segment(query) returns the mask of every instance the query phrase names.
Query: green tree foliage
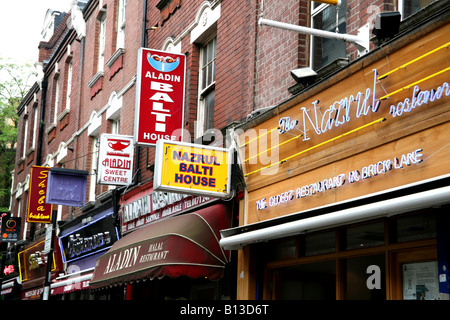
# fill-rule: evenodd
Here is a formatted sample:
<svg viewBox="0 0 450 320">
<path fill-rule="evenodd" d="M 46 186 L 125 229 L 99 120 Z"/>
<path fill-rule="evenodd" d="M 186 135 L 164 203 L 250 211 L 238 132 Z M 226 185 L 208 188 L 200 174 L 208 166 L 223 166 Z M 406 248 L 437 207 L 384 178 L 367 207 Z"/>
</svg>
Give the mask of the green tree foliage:
<svg viewBox="0 0 450 320">
<path fill-rule="evenodd" d="M 0 57 L 0 211 L 8 211 L 11 186 L 11 172 L 14 168 L 15 164 L 15 160 L 18 126 L 18 120 L 17 109 L 20 103 L 27 93 L 30 88 L 30 83 L 34 77 L 34 68 L 29 64 L 20 66 L 8 59 Z"/>
</svg>

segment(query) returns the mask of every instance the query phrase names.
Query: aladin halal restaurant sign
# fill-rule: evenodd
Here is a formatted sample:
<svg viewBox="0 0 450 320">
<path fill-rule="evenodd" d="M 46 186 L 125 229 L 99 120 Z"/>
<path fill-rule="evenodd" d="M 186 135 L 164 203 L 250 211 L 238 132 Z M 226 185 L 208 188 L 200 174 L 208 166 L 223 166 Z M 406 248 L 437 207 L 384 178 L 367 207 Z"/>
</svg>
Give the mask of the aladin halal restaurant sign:
<svg viewBox="0 0 450 320">
<path fill-rule="evenodd" d="M 155 165 L 154 188 L 155 191 L 164 191 L 207 196 L 222 198 L 229 198 L 231 193 L 231 153 L 228 149 L 187 143 L 163 140 L 159 140 L 156 145 Z"/>
<path fill-rule="evenodd" d="M 97 179 L 99 184 L 112 185 L 127 185 L 132 184 L 134 151 L 133 141 L 133 137 L 129 136 L 108 134 L 102 134 L 100 139 L 99 162 L 98 175 Z"/>
</svg>

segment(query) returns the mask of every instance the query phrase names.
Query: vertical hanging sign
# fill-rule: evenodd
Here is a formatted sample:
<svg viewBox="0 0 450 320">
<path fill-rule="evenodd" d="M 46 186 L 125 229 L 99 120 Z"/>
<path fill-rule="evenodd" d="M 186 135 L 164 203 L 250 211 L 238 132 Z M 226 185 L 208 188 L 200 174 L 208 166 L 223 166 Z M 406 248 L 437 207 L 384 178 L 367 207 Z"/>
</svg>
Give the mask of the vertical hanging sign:
<svg viewBox="0 0 450 320">
<path fill-rule="evenodd" d="M 186 70 L 185 55 L 143 48 L 138 49 L 137 78 L 137 83 L 135 113 L 134 143 L 140 145 L 154 146 L 159 139 L 163 139 L 173 141 L 182 141 L 184 113 L 185 77 Z"/>
<path fill-rule="evenodd" d="M 33 166 L 31 169 L 31 174 L 30 185 L 29 198 L 27 218 L 27 222 L 44 223 L 51 223 L 52 213 L 52 204 L 46 203 L 48 175 L 50 169 L 49 167 Z"/>
</svg>

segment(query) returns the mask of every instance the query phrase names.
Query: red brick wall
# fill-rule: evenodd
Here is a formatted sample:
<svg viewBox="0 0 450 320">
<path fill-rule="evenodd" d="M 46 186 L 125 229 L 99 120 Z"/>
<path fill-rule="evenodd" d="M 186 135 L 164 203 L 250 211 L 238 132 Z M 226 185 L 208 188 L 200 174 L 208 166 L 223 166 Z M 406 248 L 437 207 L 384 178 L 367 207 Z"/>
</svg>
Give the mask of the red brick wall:
<svg viewBox="0 0 450 320">
<path fill-rule="evenodd" d="M 45 73 L 49 80 L 46 103 L 46 129 L 53 120 L 54 94 L 54 62 L 58 63 L 61 72 L 60 110 L 64 109 L 67 77 L 67 62 L 71 59 L 73 63 L 72 89 L 70 111 L 51 134 L 44 134 L 42 141 L 42 163 L 47 155 L 55 155 L 61 143 L 70 141 L 73 151 L 68 151 L 65 161 L 65 167 L 91 171 L 92 141 L 85 126 L 89 122 L 94 111 L 102 117 L 98 135 L 110 132 L 111 126 L 105 112 L 112 93 L 119 93 L 130 81 L 132 86 L 122 95 L 123 103 L 120 115 L 120 134 L 133 135 L 136 86 L 131 81 L 136 74 L 137 50 L 141 46 L 143 0 L 127 0 L 125 39 L 125 50 L 118 60 L 109 67 L 105 65 L 101 86 L 95 95 L 91 95 L 91 89 L 88 85 L 97 71 L 97 53 L 100 9 L 96 0 L 90 2 L 85 14 L 86 26 L 86 36 L 79 40 L 73 30 L 68 30 L 65 21 L 49 42 L 40 44 L 40 61 L 50 60 Z M 221 16 L 217 23 L 216 91 L 215 128 L 220 129 L 234 121 L 241 121 L 254 110 L 278 104 L 292 96 L 287 89 L 296 83 L 290 75 L 290 70 L 309 65 L 309 36 L 265 26 L 259 26 L 258 22 L 261 12 L 260 1 L 221 1 Z M 199 44 L 190 42 L 190 29 L 204 0 L 184 0 L 169 10 L 160 10 L 155 6 L 160 0 L 149 0 L 147 8 L 147 28 L 158 26 L 156 30 L 147 30 L 148 47 L 161 50 L 166 38 L 184 36 L 181 40 L 181 52 L 187 55 L 186 105 L 185 126 L 194 137 L 194 123 L 197 117 Z M 264 18 L 309 27 L 311 2 L 306 0 L 279 0 L 275 1 L 264 1 Z M 393 1 L 364 1 L 348 0 L 346 9 L 347 27 L 346 33 L 356 34 L 357 29 L 373 19 L 377 11 L 394 10 Z M 102 7 L 106 12 L 106 30 L 105 63 L 116 53 L 117 15 L 118 0 L 102 0 Z M 152 178 L 152 174 L 146 166 L 153 163 L 155 149 L 142 147 L 139 156 L 141 182 Z M 18 183 L 23 183 L 32 165 L 39 160 L 34 156 L 23 164 L 23 172 L 16 168 L 14 189 Z M 76 215 L 81 213 L 80 209 L 64 207 L 62 219 L 67 219 L 72 212 Z M 347 54 L 353 60 L 357 58 L 354 44 L 347 44 Z M 37 92 L 38 108 L 41 109 L 41 92 Z M 19 138 L 23 131 L 23 114 L 19 128 Z M 98 194 L 107 190 L 107 186 L 97 187 Z M 71 33 L 69 39 L 65 36 L 67 32 Z M 70 43 L 70 52 L 66 51 Z M 22 155 L 18 152 L 18 161 Z M 13 201 L 13 210 L 17 202 Z M 21 143 L 19 139 L 18 151 Z"/>
</svg>

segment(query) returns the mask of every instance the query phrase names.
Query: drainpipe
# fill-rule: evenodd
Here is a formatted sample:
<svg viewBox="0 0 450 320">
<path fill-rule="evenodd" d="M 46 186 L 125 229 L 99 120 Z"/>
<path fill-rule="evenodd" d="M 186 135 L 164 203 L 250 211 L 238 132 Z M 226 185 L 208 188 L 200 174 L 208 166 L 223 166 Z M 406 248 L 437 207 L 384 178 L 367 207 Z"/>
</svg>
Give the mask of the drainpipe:
<svg viewBox="0 0 450 320">
<path fill-rule="evenodd" d="M 40 121 L 38 137 L 37 149 L 36 160 L 36 165 L 40 166 L 42 163 L 42 142 L 44 130 L 45 122 L 46 97 L 47 92 L 48 82 L 47 75 L 44 74 L 44 77 L 42 81 L 41 90 L 42 90 L 41 97 L 41 108 Z"/>
</svg>

